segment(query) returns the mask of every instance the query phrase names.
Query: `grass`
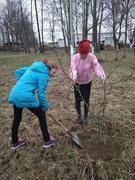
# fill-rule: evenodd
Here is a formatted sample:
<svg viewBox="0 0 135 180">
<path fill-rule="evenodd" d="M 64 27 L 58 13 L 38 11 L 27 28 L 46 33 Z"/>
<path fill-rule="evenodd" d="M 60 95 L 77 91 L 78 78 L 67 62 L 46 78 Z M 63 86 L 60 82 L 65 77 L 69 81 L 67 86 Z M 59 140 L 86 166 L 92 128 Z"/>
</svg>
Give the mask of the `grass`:
<svg viewBox="0 0 135 180">
<path fill-rule="evenodd" d="M 134 101 L 135 97 L 134 89 L 135 71 L 134 73 L 135 64 L 135 60 L 132 53 L 128 51 L 127 58 L 123 59 L 121 51 L 119 54 L 119 61 L 114 61 L 113 58 L 115 57 L 114 52 L 105 52 L 107 55 L 107 60 L 101 63 L 105 71 L 108 78 L 108 86 L 103 86 L 100 82 L 96 76 L 95 76 L 93 80 L 91 96 L 90 119 L 91 120 L 89 124 L 78 125 L 76 122 L 76 113 L 74 105 L 73 89 L 68 78 L 69 77 L 68 73 L 70 61 L 69 56 L 62 51 L 52 52 L 54 51 L 49 51 L 44 54 L 4 53 L 0 52 L 0 97 L 1 101 L 0 112 L 0 134 L 1 138 L 0 151 L 0 180 L 17 180 L 21 179 L 36 180 L 40 179 L 49 180 L 100 180 L 131 180 L 135 179 L 135 165 L 134 167 L 135 158 L 135 105 Z M 7 103 L 8 94 L 16 81 L 14 75 L 14 70 L 17 68 L 30 65 L 35 60 L 42 60 L 44 57 L 53 59 L 57 62 L 59 69 L 55 78 L 52 78 L 48 86 L 47 93 L 49 103 L 52 109 L 51 112 L 55 118 L 65 125 L 70 131 L 74 131 L 82 140 L 84 148 L 80 149 L 69 137 L 51 118 L 47 117 L 48 126 L 50 134 L 59 138 L 59 143 L 45 151 L 42 147 L 42 137 L 37 118 L 26 109 L 24 109 L 22 121 L 19 130 L 19 136 L 30 138 L 26 145 L 14 151 L 10 151 L 11 133 L 11 128 L 13 115 L 12 104 Z"/>
</svg>

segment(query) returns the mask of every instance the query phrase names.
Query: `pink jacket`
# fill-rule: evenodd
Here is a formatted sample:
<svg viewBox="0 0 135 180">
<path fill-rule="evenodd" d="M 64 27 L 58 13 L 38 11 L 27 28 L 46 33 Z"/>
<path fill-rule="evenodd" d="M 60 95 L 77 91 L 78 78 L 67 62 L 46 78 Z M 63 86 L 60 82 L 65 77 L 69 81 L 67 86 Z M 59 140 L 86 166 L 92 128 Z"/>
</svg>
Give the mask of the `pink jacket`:
<svg viewBox="0 0 135 180">
<path fill-rule="evenodd" d="M 98 77 L 102 80 L 105 80 L 106 78 L 104 71 L 102 67 L 99 63 L 95 55 L 91 53 L 89 53 L 85 59 L 86 60 L 82 59 L 81 60 L 81 55 L 78 53 L 74 55 L 71 60 L 70 71 L 70 75 L 71 79 L 75 81 L 76 83 L 81 84 L 86 84 L 90 82 L 90 80 L 91 82 L 94 74 L 95 73 L 96 73 Z"/>
</svg>

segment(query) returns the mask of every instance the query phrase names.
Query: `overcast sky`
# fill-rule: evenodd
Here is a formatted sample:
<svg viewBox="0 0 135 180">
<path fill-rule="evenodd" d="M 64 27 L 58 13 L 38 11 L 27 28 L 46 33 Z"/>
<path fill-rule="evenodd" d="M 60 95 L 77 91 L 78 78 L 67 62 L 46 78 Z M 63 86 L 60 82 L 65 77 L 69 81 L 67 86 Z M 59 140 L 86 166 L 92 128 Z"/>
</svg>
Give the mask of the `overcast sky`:
<svg viewBox="0 0 135 180">
<path fill-rule="evenodd" d="M 51 39 L 49 31 L 48 32 L 49 26 L 47 28 L 47 24 L 46 22 L 46 27 L 43 28 L 45 28 L 44 33 L 44 41 L 47 42 L 51 42 Z M 57 40 L 63 38 L 62 35 L 61 31 L 60 33 L 61 30 L 60 29 L 56 29 L 55 36 L 55 41 L 59 41 Z M 3 6 L 2 5 L 7 2 L 4 0 L 0 0 L 0 10 L 1 10 Z M 37 33 L 37 28 L 36 19 L 34 21 L 34 29 Z M 25 2 L 29 4 L 30 1 L 25 0 L 27 1 Z M 0 42 L 1 40 L 1 33 L 0 35 Z M 33 12 L 34 13 L 35 13 L 34 9 Z M 40 8 L 39 6 L 38 9 Z M 39 15 L 40 17 L 40 12 Z"/>
</svg>

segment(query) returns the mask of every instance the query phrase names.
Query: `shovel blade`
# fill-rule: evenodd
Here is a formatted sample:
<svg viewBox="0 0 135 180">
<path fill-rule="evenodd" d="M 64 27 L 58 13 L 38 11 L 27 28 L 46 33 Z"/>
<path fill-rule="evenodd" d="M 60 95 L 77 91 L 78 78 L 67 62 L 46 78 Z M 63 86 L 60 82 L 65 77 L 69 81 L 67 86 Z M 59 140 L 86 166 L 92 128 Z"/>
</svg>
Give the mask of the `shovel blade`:
<svg viewBox="0 0 135 180">
<path fill-rule="evenodd" d="M 71 137 L 74 142 L 79 146 L 82 148 L 83 148 L 81 139 L 73 132 L 68 132 L 68 133 Z"/>
</svg>

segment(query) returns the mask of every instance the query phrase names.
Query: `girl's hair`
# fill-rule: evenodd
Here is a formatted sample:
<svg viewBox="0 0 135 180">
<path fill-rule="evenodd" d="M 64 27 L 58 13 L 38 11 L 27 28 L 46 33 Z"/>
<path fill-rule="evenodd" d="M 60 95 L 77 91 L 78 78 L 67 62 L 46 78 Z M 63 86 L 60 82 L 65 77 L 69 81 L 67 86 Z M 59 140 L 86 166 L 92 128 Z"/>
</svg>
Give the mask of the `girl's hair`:
<svg viewBox="0 0 135 180">
<path fill-rule="evenodd" d="M 47 59 L 43 59 L 43 63 L 47 66 L 48 66 L 49 70 L 54 69 L 58 69 L 58 65 L 57 67 L 56 63 L 54 63 L 54 62 Z"/>
</svg>

